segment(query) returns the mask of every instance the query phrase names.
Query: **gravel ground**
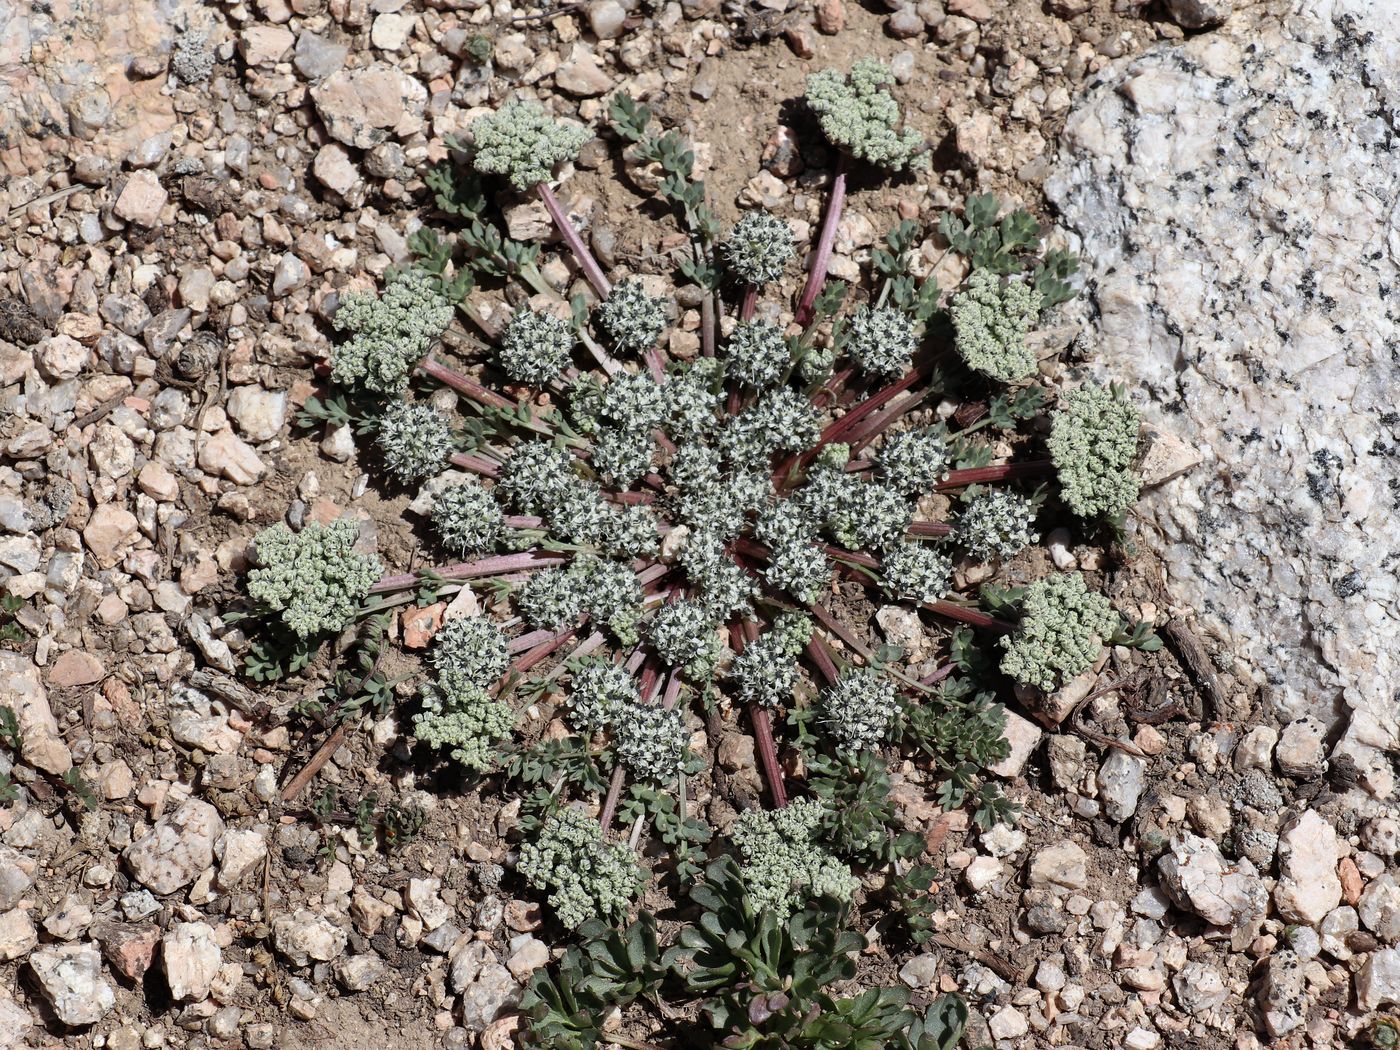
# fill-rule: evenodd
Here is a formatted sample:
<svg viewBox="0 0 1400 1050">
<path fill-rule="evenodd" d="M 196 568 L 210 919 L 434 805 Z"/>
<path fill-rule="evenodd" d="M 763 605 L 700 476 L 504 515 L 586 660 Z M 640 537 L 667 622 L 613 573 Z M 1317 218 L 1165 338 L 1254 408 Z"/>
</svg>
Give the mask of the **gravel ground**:
<svg viewBox="0 0 1400 1050">
<path fill-rule="evenodd" d="M 935 146 L 933 173 L 891 184 L 855 183 L 832 272 L 856 276 L 874 241 L 900 218 L 933 219 L 973 190 L 991 190 L 1044 215 L 1042 191 L 1069 110 L 1110 62 L 1197 31 L 1229 5 L 927 0 L 889 10 L 831 0 L 723 5 L 707 0 L 648 7 L 601 0 L 557 10 L 373 0 L 266 0 L 221 7 L 111 3 L 0 16 L 0 322 L 0 569 L 7 598 L 0 626 L 0 701 L 18 714 L 20 751 L 0 750 L 18 797 L 0 806 L 0 1046 L 509 1047 L 519 983 L 560 948 L 519 881 L 506 877 L 515 811 L 491 786 L 416 767 L 397 719 L 367 719 L 337 737 L 292 716 L 317 681 L 252 688 L 234 678 L 246 641 L 222 616 L 239 597 L 249 538 L 283 516 L 328 521 L 349 507 L 371 522 L 381 557 L 398 571 L 424 562 L 406 495 L 382 495 L 348 428 L 310 433 L 291 425 L 329 349 L 335 303 L 403 260 L 427 199 L 420 173 L 475 116 L 517 92 L 542 98 L 556 113 L 594 123 L 614 89 L 626 89 L 691 138 L 721 220 L 759 203 L 810 232 L 820 219 L 827 160 L 793 111 L 807 73 L 871 54 L 891 63 L 911 120 Z M 879 962 L 921 995 L 960 989 L 975 1008 L 971 1045 L 1107 1048 L 1341 1046 L 1400 988 L 1400 889 L 1387 871 L 1400 842 L 1391 812 L 1342 804 L 1326 766 L 1325 726 L 1309 717 L 1278 726 L 1249 677 L 1204 649 L 1149 546 L 1126 562 L 1054 534 L 1037 557 L 1093 574 L 1124 614 L 1165 624 L 1162 653 L 1115 650 L 1048 727 L 1011 713 L 1012 756 L 996 772 L 1023 812 L 1019 825 L 979 832 L 936 806 L 913 767 L 896 771 L 896 800 L 942 867 L 936 943 Z M 675 225 L 643 215 L 637 186 L 588 146 L 560 193 L 605 265 L 636 265 L 675 245 Z M 368 795 L 422 811 L 424 828 L 394 850 L 361 844 L 352 811 Z M 1148 485 L 1176 476 L 1199 457 L 1165 436 L 1154 442 Z M 1041 337 L 1077 368 L 1080 314 Z M 684 314 L 669 338 L 672 355 L 695 353 L 695 320 Z M 522 236 L 544 218 L 523 202 L 506 211 Z M 420 624 L 394 628 L 410 651 Z"/>
</svg>

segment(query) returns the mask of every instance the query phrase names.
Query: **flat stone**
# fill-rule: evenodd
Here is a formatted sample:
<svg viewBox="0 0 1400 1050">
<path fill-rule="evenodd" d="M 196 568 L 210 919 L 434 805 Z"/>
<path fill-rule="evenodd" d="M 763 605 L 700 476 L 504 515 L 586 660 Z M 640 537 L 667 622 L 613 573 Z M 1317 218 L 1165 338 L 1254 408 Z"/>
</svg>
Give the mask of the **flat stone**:
<svg viewBox="0 0 1400 1050">
<path fill-rule="evenodd" d="M 480 1033 L 502 1013 L 518 1004 L 522 988 L 506 967 L 493 960 L 482 966 L 475 979 L 462 990 L 462 1025 L 469 1031 Z"/>
<path fill-rule="evenodd" d="M 288 400 L 286 391 L 271 391 L 258 386 L 249 385 L 236 387 L 229 396 L 226 409 L 241 435 L 251 442 L 261 442 L 270 440 L 279 434 L 285 422 Z"/>
<path fill-rule="evenodd" d="M 1015 713 L 1008 711 L 1006 715 L 1005 737 L 1009 745 L 1008 755 L 988 768 L 989 772 L 999 777 L 1010 778 L 1018 776 L 1022 773 L 1029 758 L 1038 746 L 1044 735 L 1043 731 L 1035 724 Z"/>
<path fill-rule="evenodd" d="M 101 945 L 103 954 L 111 968 L 129 981 L 140 981 L 153 963 L 157 946 L 161 938 L 161 929 L 153 924 L 143 925 L 128 923 L 108 923 L 95 929 L 94 934 Z"/>
<path fill-rule="evenodd" d="M 173 925 L 162 938 L 162 961 L 170 993 L 176 1001 L 201 1001 L 207 998 L 222 966 L 222 952 L 215 939 L 213 928 L 204 922 L 181 922 Z"/>
<path fill-rule="evenodd" d="M 1034 887 L 1042 887 L 1057 891 L 1077 891 L 1085 888 L 1088 883 L 1088 857 L 1082 848 L 1074 842 L 1066 840 L 1035 851 L 1032 856 L 1029 871 L 1029 884 Z"/>
<path fill-rule="evenodd" d="M 13 908 L 0 914 L 0 962 L 6 962 L 20 958 L 38 945 L 37 930 L 27 909 Z"/>
<path fill-rule="evenodd" d="M 313 161 L 312 171 L 315 176 L 323 185 L 344 197 L 350 195 L 361 183 L 360 173 L 352 157 L 343 146 L 337 143 L 329 143 L 321 148 Z"/>
<path fill-rule="evenodd" d="M 267 469 L 253 448 L 234 433 L 231 428 L 225 427 L 215 433 L 206 437 L 200 447 L 198 455 L 199 467 L 216 476 L 225 478 L 237 485 L 251 485 L 260 479 Z"/>
<path fill-rule="evenodd" d="M 37 348 L 37 361 L 41 370 L 47 378 L 60 381 L 75 378 L 81 373 L 91 357 L 91 353 L 88 348 L 66 334 L 58 334 L 42 341 Z"/>
<path fill-rule="evenodd" d="M 384 961 L 378 956 L 373 954 L 361 954 L 348 957 L 337 962 L 335 969 L 337 980 L 347 991 L 358 992 L 368 990 L 384 975 L 386 968 Z"/>
<path fill-rule="evenodd" d="M 128 544 L 139 534 L 139 524 L 135 516 L 123 507 L 115 504 L 103 504 L 96 509 L 83 530 L 83 537 L 85 545 L 101 568 L 112 568 L 120 561 Z"/>
<path fill-rule="evenodd" d="M 102 960 L 96 944 L 81 943 L 47 947 L 34 951 L 28 961 L 42 993 L 59 1020 L 70 1026 L 87 1026 L 102 1020 L 115 1004 L 114 988 L 102 977 Z"/>
<path fill-rule="evenodd" d="M 195 799 L 185 801 L 173 814 L 160 819 L 152 829 L 128 846 L 123 855 L 136 880 L 157 894 L 167 895 L 190 884 L 206 869 L 212 866 L 214 843 L 224 830 L 224 822 L 212 805 Z"/>
<path fill-rule="evenodd" d="M 1383 943 L 1392 944 L 1400 940 L 1400 885 L 1391 874 L 1386 873 L 1372 880 L 1361 894 L 1356 906 L 1361 925 L 1373 933 Z"/>
<path fill-rule="evenodd" d="M 585 44 L 575 43 L 567 59 L 560 65 L 555 74 L 555 82 L 560 90 L 576 98 L 590 98 L 603 95 L 613 87 L 613 80 L 601 67 L 595 54 Z"/>
<path fill-rule="evenodd" d="M 1275 907 L 1286 921 L 1315 925 L 1341 902 L 1342 888 L 1337 869 L 1341 856 L 1341 843 L 1334 828 L 1314 811 L 1308 809 L 1280 832 L 1278 852 L 1279 880 L 1274 892 Z"/>
<path fill-rule="evenodd" d="M 159 225 L 161 212 L 168 200 L 168 193 L 160 184 L 155 174 L 147 168 L 132 172 L 113 207 L 114 213 L 120 218 L 148 228 Z"/>
<path fill-rule="evenodd" d="M 56 688 L 61 688 L 93 684 L 101 681 L 105 676 L 106 672 L 102 661 L 90 653 L 80 650 L 68 650 L 58 656 L 51 667 L 49 674 L 49 686 Z"/>
<path fill-rule="evenodd" d="M 311 94 L 317 111 L 331 136 L 342 143 L 360 149 L 369 149 L 395 134 L 408 135 L 419 128 L 428 93 L 420 82 L 389 63 L 376 62 L 359 69 L 337 71 L 312 89 Z"/>
<path fill-rule="evenodd" d="M 271 66 L 282 60 L 292 48 L 295 41 L 293 33 L 286 26 L 262 24 L 244 29 L 239 36 L 239 49 L 246 63 L 251 67 Z"/>
<path fill-rule="evenodd" d="M 1200 916 L 1215 925 L 1243 924 L 1263 916 L 1267 903 L 1266 891 L 1253 865 L 1244 859 L 1229 865 L 1214 842 L 1185 832 L 1173 839 L 1170 850 L 1157 861 L 1164 888 L 1177 905 Z"/>
<path fill-rule="evenodd" d="M 319 80 L 339 71 L 344 65 L 349 52 L 348 46 L 304 29 L 297 38 L 293 63 L 299 72 L 309 80 Z"/>
<path fill-rule="evenodd" d="M 338 927 L 323 916 L 304 908 L 292 914 L 278 916 L 272 924 L 274 944 L 280 954 L 295 966 L 302 967 L 310 965 L 312 961 L 325 962 L 334 960 L 343 952 L 348 940 L 346 931 Z"/>
<path fill-rule="evenodd" d="M 1371 1011 L 1387 1003 L 1400 1003 L 1400 949 L 1388 948 L 1371 953 L 1355 977 L 1357 1004 L 1362 1011 Z"/>
<path fill-rule="evenodd" d="M 239 830 L 229 829 L 216 842 L 215 851 L 221 864 L 216 881 L 220 887 L 231 890 L 262 865 L 267 853 L 267 845 L 263 834 L 253 830 Z"/>
<path fill-rule="evenodd" d="M 71 753 L 62 738 L 37 666 L 27 657 L 11 651 L 0 651 L 0 705 L 8 706 L 15 713 L 20 735 L 20 753 L 25 762 L 44 772 L 60 775 L 72 768 Z"/>
</svg>

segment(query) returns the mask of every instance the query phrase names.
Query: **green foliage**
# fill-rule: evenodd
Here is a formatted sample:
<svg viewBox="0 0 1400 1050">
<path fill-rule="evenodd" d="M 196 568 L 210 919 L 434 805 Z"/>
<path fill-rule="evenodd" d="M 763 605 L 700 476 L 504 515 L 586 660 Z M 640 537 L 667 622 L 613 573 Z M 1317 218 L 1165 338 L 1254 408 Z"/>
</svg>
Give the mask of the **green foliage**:
<svg viewBox="0 0 1400 1050">
<path fill-rule="evenodd" d="M 917 834 L 896 830 L 899 814 L 890 797 L 891 782 L 883 760 L 873 752 L 827 755 L 808 751 L 808 788 L 824 803 L 823 838 L 838 853 L 871 866 L 881 866 L 896 859 L 915 856 L 923 849 L 923 841 Z"/>
<path fill-rule="evenodd" d="M 1120 389 L 1089 384 L 1062 394 L 1063 407 L 1053 414 L 1048 447 L 1059 477 L 1062 499 L 1078 515 L 1085 518 L 1112 517 L 1126 511 L 1137 499 L 1141 479 L 1132 469 L 1138 447 L 1140 416 Z"/>
<path fill-rule="evenodd" d="M 886 300 L 895 308 L 921 324 L 927 323 L 937 311 L 941 289 L 931 275 L 922 282 L 916 281 L 909 268 L 911 254 L 918 248 L 923 236 L 923 228 L 912 220 L 904 220 L 885 237 L 888 248 L 872 248 L 871 259 L 873 270 L 883 278 L 885 285 L 882 295 L 882 302 Z"/>
<path fill-rule="evenodd" d="M 812 897 L 829 896 L 846 902 L 860 884 L 848 868 L 815 841 L 826 811 L 822 803 L 811 799 L 799 799 L 782 808 L 772 810 L 752 809 L 744 812 L 730 830 L 730 837 L 744 859 L 743 870 L 744 881 L 756 907 L 784 918 Z"/>
<path fill-rule="evenodd" d="M 347 426 L 356 426 L 358 430 L 361 419 L 352 408 L 349 399 L 343 394 L 335 394 L 324 397 L 310 396 L 296 414 L 296 422 L 299 427 L 310 429 L 324 424 L 332 427 Z"/>
<path fill-rule="evenodd" d="M 668 848 L 676 881 L 682 885 L 689 885 L 700 873 L 704 855 L 703 847 L 712 839 L 711 830 L 706 822 L 689 815 L 673 793 L 639 782 L 631 787 L 629 797 L 620 803 L 618 812 L 624 824 L 643 818 L 650 821 L 654 833 Z"/>
<path fill-rule="evenodd" d="M 27 634 L 17 620 L 17 614 L 24 606 L 24 600 L 17 595 L 7 593 L 0 597 L 0 646 L 16 647 L 22 644 Z"/>
<path fill-rule="evenodd" d="M 720 233 L 719 223 L 708 206 L 704 181 L 694 178 L 694 154 L 682 137 L 672 129 L 658 135 L 650 131 L 651 111 L 623 91 L 613 95 L 609 110 L 612 126 L 619 136 L 632 144 L 631 151 L 635 157 L 645 162 L 659 165 L 664 175 L 657 190 L 662 197 L 680 210 L 683 223 L 700 249 L 699 256 L 682 262 L 679 266 L 685 275 L 704 288 L 716 287 L 716 273 L 709 259 L 709 249 Z"/>
<path fill-rule="evenodd" d="M 0 705 L 0 741 L 5 742 L 12 752 L 18 756 L 20 752 L 22 742 L 17 717 L 13 709 L 5 705 Z"/>
<path fill-rule="evenodd" d="M 350 337 L 335 347 L 331 359 L 331 377 L 334 384 L 380 397 L 393 397 L 402 394 L 414 369 L 453 318 L 452 303 L 443 295 L 439 280 L 421 268 L 411 266 L 390 274 L 382 293 L 350 293 L 343 297 L 332 321 L 337 330 L 350 333 Z"/>
<path fill-rule="evenodd" d="M 945 213 L 940 222 L 940 232 L 955 251 L 966 258 L 974 271 L 985 271 L 999 275 L 1017 274 L 1026 269 L 1028 256 L 1040 245 L 1041 227 L 1028 212 L 1019 209 L 1008 213 L 998 221 L 1001 204 L 993 193 L 971 195 L 966 200 L 962 218 L 951 212 Z"/>
<path fill-rule="evenodd" d="M 1107 644 L 1116 646 L 1120 645 L 1146 652 L 1157 652 L 1163 648 L 1163 641 L 1153 630 L 1151 624 L 1145 621 L 1141 621 L 1132 625 L 1130 629 L 1125 630 L 1120 628 L 1111 638 L 1107 639 Z"/>
<path fill-rule="evenodd" d="M 305 669 L 315 655 L 316 643 L 287 632 L 274 629 L 265 636 L 252 639 L 244 658 L 243 673 L 255 682 L 265 683 L 276 681 Z"/>
<path fill-rule="evenodd" d="M 99 803 L 98 798 L 90 783 L 83 777 L 80 770 L 77 766 L 72 766 L 61 775 L 61 780 L 67 789 L 71 798 L 79 804 L 83 810 L 90 812 L 97 810 Z"/>
<path fill-rule="evenodd" d="M 969 367 L 1003 383 L 1017 383 L 1033 377 L 1037 369 L 1037 359 L 1025 340 L 1041 309 L 1041 295 L 1028 284 L 1018 281 L 1004 281 L 990 270 L 978 270 L 971 275 L 964 290 L 953 297 L 950 312 L 955 332 L 955 346 L 958 353 Z"/>
<path fill-rule="evenodd" d="M 632 850 L 624 844 L 606 843 L 596 821 L 573 808 L 563 808 L 547 819 L 534 837 L 521 845 L 518 869 L 530 885 L 549 894 L 549 901 L 563 925 L 576 929 L 591 917 L 616 922 L 624 915 L 645 884 L 645 877 Z"/>
</svg>

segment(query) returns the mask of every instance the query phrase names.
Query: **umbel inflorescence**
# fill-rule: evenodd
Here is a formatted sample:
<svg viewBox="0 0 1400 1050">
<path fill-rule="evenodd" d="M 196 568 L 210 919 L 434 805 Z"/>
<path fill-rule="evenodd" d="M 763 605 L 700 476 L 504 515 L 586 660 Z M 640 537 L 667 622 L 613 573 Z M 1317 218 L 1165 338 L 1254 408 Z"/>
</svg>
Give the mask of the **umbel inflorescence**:
<svg viewBox="0 0 1400 1050">
<path fill-rule="evenodd" d="M 501 769 L 524 793 L 519 869 L 571 927 L 591 917 L 619 920 L 646 880 L 636 850 L 610 837 L 616 817 L 656 828 L 663 871 L 693 872 L 710 830 L 694 816 L 695 783 L 710 784 L 692 740 L 702 710 L 749 723 L 771 810 L 742 817 L 732 839 L 755 896 L 784 912 L 819 894 L 849 900 L 859 883 L 828 833 L 834 815 L 817 799 L 789 801 L 782 752 L 801 747 L 856 765 L 911 741 L 935 776 L 958 772 L 944 796 L 954 806 L 969 798 L 976 769 L 1004 753 L 998 733 L 952 733 L 931 712 L 996 725 L 995 691 L 1011 679 L 1049 691 L 1090 667 L 1118 620 L 1078 574 L 1031 581 L 1019 623 L 983 611 L 978 592 L 957 592 L 961 568 L 1007 566 L 1040 537 L 1035 520 L 1059 492 L 1076 516 L 1113 516 L 1132 501 L 1136 416 L 1120 395 L 1091 388 L 1063 393 L 1046 458 L 991 463 L 985 433 L 1033 449 L 1021 426 L 1045 403 L 1027 333 L 1067 294 L 1068 258 L 1042 251 L 1039 231 L 1022 212 L 1000 218 L 994 201 L 975 197 L 943 233 L 973 266 L 959 287 L 943 291 L 918 267 L 919 227 L 904 222 L 872 260 L 870 288 L 847 290 L 824 276 L 850 164 L 904 172 L 927 163 L 922 140 L 900 122 L 885 70 L 862 61 L 848 78 L 832 71 L 811 78 L 807 103 L 842 158 L 805 291 L 793 314 L 756 312 L 758 297 L 791 268 L 799 246 L 780 217 L 750 211 L 723 233 L 679 135 L 652 132 L 645 108 L 618 98 L 613 123 L 633 159 L 662 165 L 662 190 L 691 238 L 682 272 L 705 300 L 699 356 L 671 359 L 669 274 L 604 273 L 555 203 L 548 183 L 586 138 L 530 102 L 511 103 L 476 123 L 458 161 L 432 176 L 445 232 L 416 235 L 417 264 L 390 276 L 380 297 L 348 296 L 335 323 L 347 334 L 330 361 L 336 394 L 317 409 L 366 432 L 390 482 L 426 490 L 426 525 L 453 564 L 391 578 L 351 549 L 352 527 L 273 528 L 259 538 L 249 592 L 303 641 L 327 636 L 400 595 L 475 585 L 487 608 L 438 630 L 410 721 L 415 739 L 477 774 Z M 588 286 L 570 291 L 542 279 L 539 245 L 511 242 L 495 219 L 489 191 L 499 180 L 545 199 Z M 940 655 L 920 658 L 879 640 L 871 617 L 889 606 L 918 618 Z M 981 640 L 1007 677 L 975 679 L 967 643 Z M 1008 809 L 989 788 L 976 791 L 979 820 L 997 820 Z M 457 392 L 455 415 L 422 396 L 437 383 Z M 486 310 L 495 288 L 510 290 L 513 306 Z"/>
</svg>

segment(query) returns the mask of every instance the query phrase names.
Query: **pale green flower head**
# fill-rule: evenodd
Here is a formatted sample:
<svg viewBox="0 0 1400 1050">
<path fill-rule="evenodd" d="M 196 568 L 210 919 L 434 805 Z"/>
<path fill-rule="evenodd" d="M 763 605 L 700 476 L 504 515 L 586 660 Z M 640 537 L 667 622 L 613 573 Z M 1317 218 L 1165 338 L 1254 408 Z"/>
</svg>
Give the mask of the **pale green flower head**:
<svg viewBox="0 0 1400 1050">
<path fill-rule="evenodd" d="M 452 320 L 453 308 L 432 276 L 413 266 L 390 276 L 382 293 L 348 293 L 342 300 L 331 322 L 337 330 L 351 333 L 351 337 L 334 348 L 331 359 L 333 383 L 389 397 L 403 393 L 413 370 Z"/>
<path fill-rule="evenodd" d="M 1038 580 L 1030 586 L 1023 602 L 1021 623 L 1015 633 L 999 640 L 1005 651 L 1000 664 L 1002 672 L 1024 684 L 1050 691 L 1093 666 L 1102 650 L 1102 642 L 1116 632 L 1120 621 L 1105 597 L 1088 590 L 1080 573 L 1065 573 Z"/>
<path fill-rule="evenodd" d="M 743 858 L 742 870 L 746 886 L 756 910 L 773 912 L 778 919 L 785 919 L 809 901 L 824 895 L 848 902 L 860 882 L 847 866 L 817 843 L 824 812 L 822 804 L 814 799 L 796 799 L 783 809 L 771 810 L 753 809 L 745 811 L 731 828 L 730 837 Z"/>
<path fill-rule="evenodd" d="M 913 129 L 895 130 L 900 118 L 899 105 L 885 88 L 895 80 L 888 67 L 873 59 L 861 59 L 854 64 L 849 77 L 832 68 L 808 76 L 805 96 L 808 107 L 818 116 L 823 132 L 832 143 L 859 159 L 890 171 L 927 168 L 930 162 L 923 138 Z"/>
<path fill-rule="evenodd" d="M 1119 392 L 1096 385 L 1087 385 L 1062 396 L 1063 408 L 1054 413 L 1048 446 L 1059 477 L 1063 500 L 1079 516 L 1089 518 L 1118 515 L 1132 505 L 1139 495 L 1140 479 L 1132 469 L 1138 446 L 1140 414 Z"/>
<path fill-rule="evenodd" d="M 508 103 L 495 112 L 476 118 L 470 126 L 475 148 L 473 163 L 478 173 L 504 175 L 516 189 L 525 190 L 553 178 L 555 168 L 560 164 L 574 159 L 591 136 L 589 130 L 553 120 L 540 103 L 530 100 L 519 100 Z"/>
<path fill-rule="evenodd" d="M 955 333 L 955 348 L 969 367 L 999 382 L 1016 383 L 1028 379 L 1037 372 L 1037 359 L 1025 341 L 1040 311 L 1043 300 L 1040 292 L 1023 282 L 1005 281 L 990 271 L 980 270 L 972 274 L 965 289 L 951 299 L 950 313 Z"/>
<path fill-rule="evenodd" d="M 354 551 L 360 525 L 353 518 L 342 518 L 328 525 L 311 523 L 295 534 L 281 522 L 262 531 L 254 541 L 258 566 L 248 574 L 248 595 L 279 614 L 285 626 L 302 639 L 339 631 L 353 620 L 383 569 L 378 557 Z"/>
<path fill-rule="evenodd" d="M 389 405 L 379 420 L 376 441 L 387 469 L 404 484 L 411 484 L 444 470 L 455 445 L 450 421 L 429 404 L 394 402 Z"/>
<path fill-rule="evenodd" d="M 826 732 L 842 747 L 854 752 L 878 747 L 886 738 L 899 712 L 899 705 L 894 685 L 888 675 L 877 668 L 850 668 L 835 682 L 821 692 L 819 702 L 820 719 Z"/>
<path fill-rule="evenodd" d="M 590 918 L 600 918 L 612 923 L 621 921 L 645 884 L 645 878 L 632 851 L 622 844 L 609 844 L 604 840 L 597 822 L 575 809 L 565 808 L 547 820 L 533 840 L 522 843 L 517 869 L 530 885 L 549 894 L 549 902 L 564 925 L 574 929 Z"/>
</svg>

